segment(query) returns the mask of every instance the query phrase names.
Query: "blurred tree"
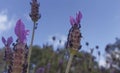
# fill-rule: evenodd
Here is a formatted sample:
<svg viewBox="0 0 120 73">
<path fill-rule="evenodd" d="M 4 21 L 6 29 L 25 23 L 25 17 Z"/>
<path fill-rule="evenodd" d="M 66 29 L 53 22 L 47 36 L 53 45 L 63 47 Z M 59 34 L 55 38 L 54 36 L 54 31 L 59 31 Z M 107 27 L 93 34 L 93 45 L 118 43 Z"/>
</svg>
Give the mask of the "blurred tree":
<svg viewBox="0 0 120 73">
<path fill-rule="evenodd" d="M 52 48 L 54 47 L 51 45 L 45 44 L 47 45 L 43 45 L 43 47 L 38 46 L 36 45 L 31 48 L 33 48 L 32 52 L 31 61 L 31 66 L 30 64 L 31 68 L 30 66 L 31 70 L 30 73 L 36 73 L 37 69 L 41 69 L 39 68 L 45 69 L 44 72 L 45 73 L 64 73 L 65 71 L 69 56 L 69 55 L 68 51 L 64 48 L 59 48 L 59 46 L 56 50 Z M 108 69 L 102 67 L 100 68 L 99 69 L 98 63 L 95 59 L 95 58 L 90 51 L 90 53 L 89 53 L 85 51 L 81 51 L 79 52 L 74 56 L 70 70 L 70 73 L 111 73 L 109 72 L 111 69 L 106 70 Z M 4 62 L 2 58 L 3 58 L 4 54 L 4 49 L 3 49 L 1 50 L 0 51 L 0 73 L 2 73 L 3 70 L 4 72 Z M 115 73 L 119 73 L 119 70 L 114 69 L 113 67 L 112 70 L 114 70 Z"/>
<path fill-rule="evenodd" d="M 105 49 L 106 53 L 106 61 L 108 66 L 109 64 L 110 72 L 111 73 L 113 72 L 116 73 L 118 72 L 117 71 L 120 73 L 120 39 L 116 38 L 116 42 L 112 44 L 108 44 Z M 116 71 L 116 72 L 115 72 L 115 71 Z"/>
<path fill-rule="evenodd" d="M 54 50 L 52 45 L 46 45 L 48 44 L 42 46 L 44 47 L 42 48 L 38 46 L 33 46 L 33 48 L 31 60 L 31 65 L 35 65 L 35 72 L 36 70 L 36 69 L 41 68 L 45 68 L 45 73 L 63 73 L 65 72 L 67 61 L 68 63 L 69 54 L 65 54 L 67 53 L 66 49 L 62 48 L 58 48 L 56 51 Z M 93 56 L 91 55 L 93 54 L 83 51 L 79 52 L 78 51 L 77 55 L 75 55 L 70 69 L 70 73 L 100 73 L 100 69 L 98 68 L 98 64 L 95 60 L 95 57 Z"/>
</svg>

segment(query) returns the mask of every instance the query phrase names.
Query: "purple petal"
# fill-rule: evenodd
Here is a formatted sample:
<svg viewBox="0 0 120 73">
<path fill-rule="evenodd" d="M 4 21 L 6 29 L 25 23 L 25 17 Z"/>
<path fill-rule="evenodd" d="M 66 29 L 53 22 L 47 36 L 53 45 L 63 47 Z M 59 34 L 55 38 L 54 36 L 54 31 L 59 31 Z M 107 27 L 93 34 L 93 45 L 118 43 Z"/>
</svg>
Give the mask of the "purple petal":
<svg viewBox="0 0 120 73">
<path fill-rule="evenodd" d="M 82 13 L 79 11 L 76 15 L 76 23 L 79 24 L 82 18 Z"/>
<path fill-rule="evenodd" d="M 26 31 L 24 29 L 23 33 L 20 38 L 22 43 L 23 42 L 26 40 Z"/>
<path fill-rule="evenodd" d="M 19 38 L 21 35 L 23 30 L 25 30 L 25 27 L 22 21 L 20 20 L 22 19 L 19 19 L 16 24 L 15 29 L 15 33 Z"/>
<path fill-rule="evenodd" d="M 29 32 L 31 31 L 27 30 L 25 32 L 26 35 L 29 35 Z"/>
<path fill-rule="evenodd" d="M 20 20 L 22 19 L 19 19 L 16 24 L 15 31 L 15 33 L 20 41 L 20 42 L 24 42 L 26 39 L 26 35 L 28 35 L 28 30 L 25 30 L 25 28 L 24 23 Z"/>
<path fill-rule="evenodd" d="M 11 37 L 10 36 L 7 40 L 7 45 L 10 46 L 10 44 L 13 42 L 13 38 Z"/>
<path fill-rule="evenodd" d="M 72 26 L 75 24 L 75 20 L 71 15 L 70 17 L 70 22 Z"/>
<path fill-rule="evenodd" d="M 4 45 L 6 45 L 6 41 L 4 37 L 2 37 L 2 41 Z"/>
</svg>

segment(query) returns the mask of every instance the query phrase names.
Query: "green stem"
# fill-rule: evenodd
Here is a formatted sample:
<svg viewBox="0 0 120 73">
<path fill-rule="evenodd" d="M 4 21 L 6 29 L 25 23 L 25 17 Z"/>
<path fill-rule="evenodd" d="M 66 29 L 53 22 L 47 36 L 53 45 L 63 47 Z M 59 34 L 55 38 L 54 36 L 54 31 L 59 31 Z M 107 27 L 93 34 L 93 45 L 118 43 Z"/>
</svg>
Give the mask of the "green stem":
<svg viewBox="0 0 120 73">
<path fill-rule="evenodd" d="M 35 30 L 35 21 L 34 23 L 32 32 L 32 36 L 30 46 L 28 56 L 28 64 L 27 73 L 29 73 L 30 64 L 30 60 L 32 51 L 32 47 L 34 38 Z"/>
<path fill-rule="evenodd" d="M 32 71 L 32 73 L 36 72 L 35 71 L 35 66 Z"/>
<path fill-rule="evenodd" d="M 72 63 L 72 61 L 74 54 L 70 54 L 70 56 L 67 66 L 65 73 L 69 73 L 69 70 Z"/>
<path fill-rule="evenodd" d="M 7 68 L 7 63 L 5 61 L 5 65 L 4 69 L 6 72 Z"/>
<path fill-rule="evenodd" d="M 92 73 L 92 69 L 93 71 L 92 66 L 92 54 L 90 57 L 90 64 L 91 72 L 89 73 Z"/>
</svg>

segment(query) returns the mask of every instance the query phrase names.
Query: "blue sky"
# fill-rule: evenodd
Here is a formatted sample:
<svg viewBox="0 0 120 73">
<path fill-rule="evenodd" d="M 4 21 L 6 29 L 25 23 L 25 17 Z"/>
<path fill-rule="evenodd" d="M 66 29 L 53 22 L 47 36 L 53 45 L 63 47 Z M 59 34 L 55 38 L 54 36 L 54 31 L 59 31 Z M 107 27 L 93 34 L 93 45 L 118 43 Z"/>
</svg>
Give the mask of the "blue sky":
<svg viewBox="0 0 120 73">
<path fill-rule="evenodd" d="M 53 43 L 50 39 L 52 35 L 53 36 L 57 36 L 57 39 L 62 39 L 64 43 L 65 39 L 66 40 L 68 32 L 71 26 L 70 27 L 69 18 L 71 16 L 75 16 L 76 12 L 80 10 L 82 12 L 83 16 L 83 18 L 81 22 L 81 32 L 83 36 L 82 43 L 83 46 L 82 49 L 87 50 L 87 49 L 84 44 L 87 40 L 90 44 L 89 48 L 93 48 L 97 45 L 99 45 L 101 53 L 104 54 L 104 49 L 106 44 L 110 43 L 114 43 L 116 37 L 120 38 L 120 29 L 119 31 L 120 25 L 120 0 L 38 0 L 40 3 L 40 12 L 42 16 L 38 23 L 39 23 L 38 28 L 36 31 L 34 43 L 35 44 L 42 46 L 43 43 L 48 43 L 46 42 Z M 14 27 L 17 20 L 21 18 L 25 25 L 27 29 L 31 30 L 33 25 L 33 24 L 29 17 L 30 10 L 30 6 L 29 2 L 32 0 L 15 0 L 9 1 L 11 0 L 5 1 L 7 0 L 1 0 L 0 3 L 0 39 L 3 35 L 6 38 L 10 36 L 13 36 L 15 42 L 16 37 L 14 33 Z M 0 43 L 0 47 L 2 47 L 4 46 L 1 41 Z M 28 37 L 28 43 L 29 45 L 29 40 L 31 36 L 30 34 Z M 55 41 L 56 45 L 57 45 L 58 41 Z M 94 53 L 95 55 L 97 54 L 95 53 Z"/>
</svg>

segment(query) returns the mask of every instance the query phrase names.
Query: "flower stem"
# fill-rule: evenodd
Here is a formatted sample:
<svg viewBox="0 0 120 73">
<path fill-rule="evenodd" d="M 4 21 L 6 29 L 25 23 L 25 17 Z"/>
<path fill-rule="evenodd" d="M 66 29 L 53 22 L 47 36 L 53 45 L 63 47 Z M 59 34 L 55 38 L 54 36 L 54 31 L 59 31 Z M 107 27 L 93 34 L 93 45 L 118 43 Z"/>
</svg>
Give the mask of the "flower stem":
<svg viewBox="0 0 120 73">
<path fill-rule="evenodd" d="M 7 69 L 7 63 L 5 61 L 5 65 L 4 70 L 6 73 Z"/>
<path fill-rule="evenodd" d="M 70 56 L 67 66 L 65 73 L 69 73 L 69 70 L 72 63 L 72 61 L 74 54 L 70 54 Z"/>
<path fill-rule="evenodd" d="M 30 44 L 28 56 L 28 64 L 27 73 L 29 73 L 30 64 L 30 60 L 32 52 L 32 47 L 34 38 L 35 32 L 35 24 L 37 23 L 34 22 L 32 33 L 31 43 Z"/>
</svg>

